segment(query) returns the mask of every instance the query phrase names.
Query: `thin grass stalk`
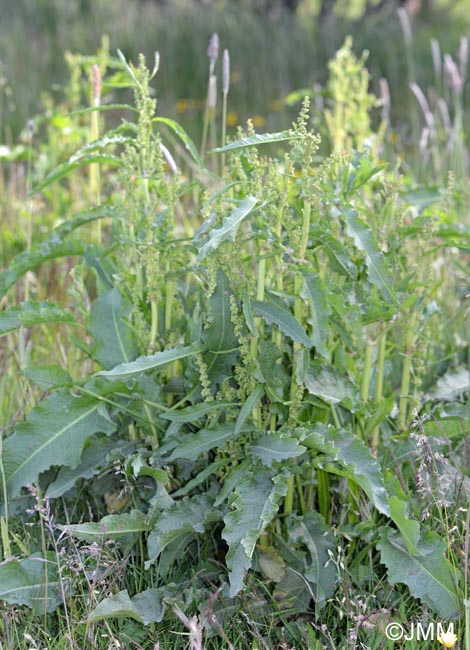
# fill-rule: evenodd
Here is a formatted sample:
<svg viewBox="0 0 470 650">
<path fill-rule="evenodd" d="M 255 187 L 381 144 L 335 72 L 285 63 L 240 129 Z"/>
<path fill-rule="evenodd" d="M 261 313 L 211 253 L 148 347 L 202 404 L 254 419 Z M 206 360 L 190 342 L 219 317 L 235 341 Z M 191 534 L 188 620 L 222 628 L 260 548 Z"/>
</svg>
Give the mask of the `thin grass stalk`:
<svg viewBox="0 0 470 650">
<path fill-rule="evenodd" d="M 99 205 L 101 201 L 100 188 L 100 168 L 99 164 L 91 164 L 89 172 L 89 187 L 90 197 L 93 203 Z M 100 69 L 98 65 L 94 64 L 91 71 L 92 79 L 92 107 L 98 108 L 101 102 L 102 82 Z M 91 141 L 99 139 L 99 111 L 95 110 L 91 112 Z M 101 221 L 99 218 L 96 222 L 96 234 L 97 240 L 100 244 L 102 239 Z"/>
<path fill-rule="evenodd" d="M 211 150 L 214 150 L 217 146 L 216 114 L 217 98 L 217 79 L 216 75 L 211 75 L 209 86 L 209 114 L 210 136 L 210 142 Z M 214 173 L 217 174 L 218 162 L 216 157 L 213 158 L 212 166 Z"/>
<path fill-rule="evenodd" d="M 0 471 L 2 484 L 2 488 L 4 508 L 4 516 L 0 517 L 1 535 L 3 550 L 3 556 L 5 560 L 12 555 L 9 539 L 9 521 L 8 498 L 6 482 L 6 479 L 3 462 L 3 433 L 0 431 Z"/>
<path fill-rule="evenodd" d="M 223 95 L 222 118 L 222 147 L 224 147 L 226 143 L 227 110 L 227 101 L 230 83 L 230 60 L 229 51 L 225 48 L 223 55 Z M 221 164 L 222 174 L 225 167 L 225 153 L 222 153 Z"/>
<path fill-rule="evenodd" d="M 470 490 L 468 487 L 466 490 L 467 504 L 464 543 L 464 597 L 465 623 L 464 650 L 470 650 L 470 604 L 469 575 L 470 568 L 469 564 L 470 552 Z"/>
<path fill-rule="evenodd" d="M 407 70 L 408 86 L 416 82 L 416 74 L 413 51 L 413 34 L 410 19 L 405 8 L 400 7 L 397 11 L 398 16 L 402 30 L 405 48 L 405 57 Z M 419 141 L 419 119 L 416 111 L 412 106 L 411 111 L 412 137 L 412 141 L 415 142 Z"/>
<path fill-rule="evenodd" d="M 32 152 L 34 133 L 34 123 L 31 119 L 28 123 L 28 150 L 27 159 L 26 182 L 26 195 L 28 196 L 32 188 L 31 174 L 32 168 Z M 33 226 L 32 215 L 32 199 L 30 199 L 28 203 L 27 212 L 26 235 L 27 250 L 31 249 L 32 245 Z M 25 286 L 24 293 L 26 301 L 29 300 L 30 282 L 30 278 L 29 274 L 26 274 L 25 279 Z"/>
<path fill-rule="evenodd" d="M 203 129 L 200 154 L 203 161 L 206 152 L 209 127 L 211 116 L 211 111 L 210 107 L 211 101 L 211 84 L 211 80 L 214 75 L 215 65 L 218 57 L 219 43 L 218 33 L 214 33 L 211 37 L 207 52 L 209 59 L 209 77 L 206 101 L 204 116 Z"/>
</svg>

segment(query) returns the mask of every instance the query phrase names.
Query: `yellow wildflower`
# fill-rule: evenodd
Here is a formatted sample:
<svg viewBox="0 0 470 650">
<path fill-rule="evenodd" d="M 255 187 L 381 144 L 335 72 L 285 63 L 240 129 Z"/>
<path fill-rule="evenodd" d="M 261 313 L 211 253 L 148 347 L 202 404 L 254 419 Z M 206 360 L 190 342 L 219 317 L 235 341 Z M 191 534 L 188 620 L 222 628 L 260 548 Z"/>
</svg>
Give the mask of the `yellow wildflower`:
<svg viewBox="0 0 470 650">
<path fill-rule="evenodd" d="M 226 121 L 228 126 L 232 127 L 237 125 L 239 121 L 239 117 L 237 113 L 233 111 L 230 111 L 227 115 Z"/>
<path fill-rule="evenodd" d="M 453 648 L 457 641 L 457 635 L 450 631 L 446 631 L 448 632 L 444 632 L 439 635 L 438 640 L 445 648 Z"/>
<path fill-rule="evenodd" d="M 186 112 L 188 108 L 189 104 L 187 99 L 181 99 L 176 102 L 176 107 L 177 113 L 182 114 Z"/>
<path fill-rule="evenodd" d="M 276 99 L 271 102 L 270 107 L 272 111 L 277 112 L 282 111 L 284 106 L 284 102 L 280 99 Z"/>
</svg>

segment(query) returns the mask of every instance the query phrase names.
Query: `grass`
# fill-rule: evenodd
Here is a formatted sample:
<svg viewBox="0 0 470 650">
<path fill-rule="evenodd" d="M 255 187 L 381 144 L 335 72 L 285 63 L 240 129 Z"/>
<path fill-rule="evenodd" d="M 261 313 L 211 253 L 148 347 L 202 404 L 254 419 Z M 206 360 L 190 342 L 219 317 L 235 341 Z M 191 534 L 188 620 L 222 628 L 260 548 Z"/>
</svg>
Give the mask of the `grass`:
<svg viewBox="0 0 470 650">
<path fill-rule="evenodd" d="M 10 269 L 0 274 L 2 351 L 0 388 L 2 484 L 0 594 L 6 602 L 0 622 L 0 646 L 20 648 L 345 648 L 436 647 L 436 639 L 386 640 L 386 626 L 453 622 L 462 648 L 470 650 L 463 617 L 468 617 L 468 285 L 468 224 L 463 219 L 467 172 L 462 146 L 446 151 L 438 137 L 413 156 L 413 148 L 394 138 L 389 114 L 378 123 L 364 60 L 357 60 L 348 41 L 330 64 L 323 121 L 305 99 L 292 129 L 261 137 L 252 124 L 229 135 L 207 106 L 207 140 L 222 146 L 218 154 L 202 153 L 177 123 L 161 120 L 166 94 L 159 94 L 157 117 L 152 85 L 165 80 L 165 58 L 153 82 L 143 58 L 133 64 L 124 56 L 109 56 L 106 40 L 95 57 L 68 56 L 70 75 L 59 108 L 49 99 L 49 116 L 37 118 L 33 141 L 15 164 L 3 170 L 5 230 L 2 254 Z M 76 111 L 90 105 L 90 70 L 101 65 L 104 103 L 114 101 L 117 84 L 134 105 L 113 115 Z M 447 77 L 435 75 L 435 87 L 454 109 L 460 143 L 464 143 L 465 88 L 457 94 Z M 422 104 L 402 128 L 420 140 L 429 120 Z M 202 57 L 200 65 L 206 83 L 209 60 Z M 231 85 L 226 115 L 237 98 Z M 232 68 L 236 70 L 237 52 L 230 46 Z M 439 102 L 429 102 L 429 110 L 438 115 Z M 18 236 L 18 222 L 25 224 L 25 237 Z"/>
</svg>

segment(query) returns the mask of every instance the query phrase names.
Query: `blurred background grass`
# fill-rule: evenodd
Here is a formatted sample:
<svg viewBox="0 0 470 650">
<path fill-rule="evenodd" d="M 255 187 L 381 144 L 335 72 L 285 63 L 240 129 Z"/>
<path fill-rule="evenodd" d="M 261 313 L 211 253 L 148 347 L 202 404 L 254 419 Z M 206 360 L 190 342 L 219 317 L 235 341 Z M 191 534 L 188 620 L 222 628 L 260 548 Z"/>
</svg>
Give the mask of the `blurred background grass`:
<svg viewBox="0 0 470 650">
<path fill-rule="evenodd" d="M 397 11 L 398 1 L 362 0 L 300 0 L 295 12 L 285 9 L 285 0 L 74 0 L 0 0 L 0 94 L 0 135 L 3 143 L 12 144 L 31 117 L 44 109 L 43 91 L 50 91 L 58 103 L 68 74 L 63 52 L 96 53 L 103 34 L 109 35 L 111 54 L 119 47 L 129 59 L 142 51 L 151 59 L 155 50 L 160 52 L 161 64 L 156 83 L 160 113 L 183 120 L 185 127 L 195 139 L 200 135 L 208 74 L 207 46 L 211 33 L 219 32 L 221 47 L 231 50 L 232 80 L 229 99 L 229 125 L 242 124 L 251 116 L 259 130 L 273 130 L 288 127 L 296 111 L 286 106 L 283 100 L 293 90 L 324 83 L 328 73 L 327 62 L 350 33 L 354 39 L 354 50 L 359 53 L 366 49 L 370 51 L 368 62 L 373 89 L 378 95 L 380 78 L 385 77 L 390 85 L 392 119 L 398 127 L 407 121 L 416 101 L 409 89 L 406 50 Z M 443 51 L 456 55 L 460 38 L 470 26 L 470 0 L 422 0 L 421 10 L 412 17 L 413 39 L 413 75 L 423 89 L 433 82 L 433 74 L 430 40 L 437 37 Z M 415 4 L 407 0 L 408 8 L 413 15 Z"/>
</svg>

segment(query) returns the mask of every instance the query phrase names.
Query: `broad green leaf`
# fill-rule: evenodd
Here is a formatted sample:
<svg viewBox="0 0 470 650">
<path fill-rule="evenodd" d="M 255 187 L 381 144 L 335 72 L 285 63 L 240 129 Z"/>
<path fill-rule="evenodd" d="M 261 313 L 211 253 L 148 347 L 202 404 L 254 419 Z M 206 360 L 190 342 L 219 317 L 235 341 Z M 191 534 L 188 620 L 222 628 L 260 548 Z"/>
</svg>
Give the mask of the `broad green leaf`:
<svg viewBox="0 0 470 650">
<path fill-rule="evenodd" d="M 126 363 L 122 363 L 110 370 L 98 372 L 97 375 L 111 378 L 128 377 L 140 374 L 147 371 L 156 369 L 178 360 L 194 355 L 202 350 L 202 346 L 192 345 L 193 346 L 182 347 L 171 349 L 156 353 L 152 355 L 142 356 L 133 361 Z"/>
<path fill-rule="evenodd" d="M 0 564 L 0 599 L 10 604 L 28 606 L 34 615 L 40 615 L 54 611 L 63 601 L 59 579 L 57 564 L 53 553 L 48 553 L 45 558 L 39 554 L 34 554 L 23 560 L 10 560 Z"/>
<path fill-rule="evenodd" d="M 30 196 L 42 191 L 48 187 L 48 186 L 66 176 L 73 171 L 82 167 L 92 164 L 110 164 L 119 168 L 123 164 L 120 158 L 109 154 L 98 154 L 96 155 L 87 155 L 71 162 L 62 163 L 49 173 L 44 180 L 32 189 Z"/>
<path fill-rule="evenodd" d="M 262 570 L 268 579 L 274 582 L 279 582 L 284 578 L 286 569 L 286 564 L 280 553 L 273 546 L 260 552 L 259 563 Z"/>
<path fill-rule="evenodd" d="M 421 212 L 434 203 L 441 201 L 445 196 L 443 188 L 436 186 L 429 186 L 405 191 L 401 192 L 400 195 L 402 200 L 405 204 L 412 205 L 418 209 L 418 212 Z"/>
<path fill-rule="evenodd" d="M 0 273 L 0 300 L 10 287 L 29 271 L 33 270 L 44 262 L 63 257 L 82 255 L 86 249 L 86 245 L 79 241 L 63 241 L 64 238 L 78 227 L 101 218 L 116 217 L 117 213 L 113 208 L 102 206 L 94 209 L 82 212 L 75 215 L 56 228 L 48 239 L 32 249 L 24 251 L 15 256 L 9 265 L 8 269 Z"/>
<path fill-rule="evenodd" d="M 195 145 L 184 129 L 182 128 L 180 124 L 173 120 L 168 118 L 158 116 L 153 118 L 154 123 L 155 122 L 164 124 L 174 131 L 183 143 L 186 149 L 198 165 L 203 168 L 204 164 L 199 154 Z"/>
<path fill-rule="evenodd" d="M 102 620 L 106 620 L 112 618 L 132 618 L 141 624 L 145 623 L 144 618 L 130 598 L 127 590 L 123 590 L 101 601 L 93 611 L 88 615 L 87 622 L 92 623 Z"/>
<path fill-rule="evenodd" d="M 290 130 L 285 130 L 283 131 L 274 133 L 256 134 L 251 136 L 245 137 L 221 147 L 213 149 L 213 153 L 221 153 L 229 151 L 233 151 L 249 147 L 290 140 L 299 139 L 304 136 L 297 134 Z"/>
<path fill-rule="evenodd" d="M 122 135 L 122 127 L 120 127 L 112 132 L 108 132 L 105 136 L 88 143 L 75 152 L 69 159 L 69 163 L 74 163 L 87 155 L 98 150 L 102 150 L 111 145 L 121 145 L 128 144 L 134 141 L 133 137 Z"/>
<path fill-rule="evenodd" d="M 109 418 L 101 401 L 87 395 L 76 396 L 63 390 L 51 395 L 30 411 L 25 422 L 18 425 L 14 434 L 5 439 L 3 445 L 3 460 L 7 490 L 10 497 L 17 495 L 23 487 L 36 482 L 40 473 L 55 465 L 77 467 L 80 461 L 82 450 L 86 440 L 95 433 L 102 432 L 108 435 L 114 431 L 116 426 Z"/>
<path fill-rule="evenodd" d="M 138 112 L 136 108 L 128 104 L 103 104 L 99 106 L 93 106 L 71 112 L 66 115 L 70 117 L 86 114 L 93 112 L 99 112 L 111 110 L 128 110 L 134 112 Z"/>
<path fill-rule="evenodd" d="M 326 293 L 321 280 L 318 274 L 303 270 L 302 273 L 304 281 L 301 292 L 301 297 L 308 301 L 310 309 L 310 316 L 308 321 L 312 326 L 313 330 L 312 335 L 312 342 L 319 354 L 328 359 L 329 355 L 327 347 L 329 332 L 329 315 L 331 311 L 328 305 L 326 297 Z"/>
<path fill-rule="evenodd" d="M 205 326 L 202 336 L 204 351 L 203 359 L 207 367 L 208 377 L 214 385 L 220 384 L 233 374 L 233 369 L 238 353 L 239 343 L 234 331 L 234 327 L 231 320 L 230 299 L 232 292 L 226 275 L 219 269 L 217 275 L 217 284 L 214 292 L 210 299 L 210 322 Z"/>
<path fill-rule="evenodd" d="M 89 479 L 98 473 L 101 467 L 106 464 L 106 458 L 108 453 L 119 446 L 119 442 L 113 439 L 99 438 L 92 438 L 89 445 L 83 451 L 80 463 L 76 468 L 64 467 L 61 468 L 55 480 L 49 485 L 45 494 L 45 498 L 56 498 L 63 495 L 73 488 L 76 482 L 80 478 Z"/>
<path fill-rule="evenodd" d="M 197 262 L 199 262 L 207 256 L 211 252 L 217 249 L 221 243 L 228 240 L 233 242 L 238 232 L 238 229 L 243 220 L 250 214 L 257 203 L 258 199 L 252 196 L 247 196 L 239 201 L 238 207 L 232 211 L 230 215 L 224 218 L 221 227 L 210 230 L 206 241 L 200 247 Z"/>
<path fill-rule="evenodd" d="M 92 623 L 113 618 L 132 618 L 145 625 L 153 622 L 158 623 L 162 621 L 166 607 L 164 603 L 164 597 L 175 596 L 174 591 L 167 586 L 156 589 L 148 589 L 135 595 L 131 599 L 126 589 L 101 601 L 93 611 L 87 616 L 87 622 Z"/>
<path fill-rule="evenodd" d="M 233 423 L 219 425 L 214 429 L 202 429 L 195 433 L 190 435 L 186 435 L 166 460 L 170 462 L 176 459 L 184 459 L 194 461 L 198 459 L 199 455 L 212 449 L 224 447 L 227 442 L 236 436 L 235 428 Z"/>
<path fill-rule="evenodd" d="M 253 308 L 256 314 L 261 317 L 270 325 L 275 325 L 285 334 L 294 341 L 302 344 L 308 348 L 312 348 L 312 342 L 300 324 L 287 308 L 285 309 L 271 303 L 256 301 L 253 304 Z"/>
<path fill-rule="evenodd" d="M 429 396 L 433 399 L 444 400 L 450 400 L 454 399 L 466 391 L 470 390 L 470 372 L 468 367 L 461 366 L 461 367 L 446 372 L 443 376 L 438 379 L 436 387 Z"/>
<path fill-rule="evenodd" d="M 224 410 L 237 405 L 237 403 L 224 401 L 208 401 L 181 409 L 159 414 L 161 418 L 172 422 L 185 423 L 192 423 L 197 421 L 209 414 L 215 413 L 220 410 Z"/>
<path fill-rule="evenodd" d="M 27 327 L 47 323 L 76 323 L 75 317 L 71 311 L 54 304 L 47 301 L 36 302 L 26 301 L 19 305 L 12 307 L 0 312 L 0 337 L 1 337 L 13 331 L 21 326 Z"/>
<path fill-rule="evenodd" d="M 283 611 L 287 613 L 291 610 L 294 615 L 298 616 L 299 611 L 311 614 L 312 587 L 300 572 L 288 565 L 286 568 L 285 575 L 277 585 L 273 593 L 273 597 Z"/>
<path fill-rule="evenodd" d="M 470 433 L 470 418 L 454 417 L 447 417 L 434 420 L 423 421 L 423 425 L 424 431 L 427 436 L 431 436 L 440 437 L 444 436 L 450 439 L 460 436 L 466 438 Z"/>
<path fill-rule="evenodd" d="M 400 305 L 398 299 L 393 287 L 393 278 L 384 261 L 384 256 L 379 247 L 370 228 L 362 221 L 355 210 L 350 208 L 346 208 L 342 210 L 346 220 L 347 228 L 350 235 L 354 240 L 356 247 L 365 253 L 365 257 L 370 281 L 377 286 L 383 298 L 388 302 L 396 306 Z"/>
<path fill-rule="evenodd" d="M 133 537 L 143 532 L 146 532 L 152 529 L 147 517 L 143 512 L 137 510 L 133 510 L 129 513 L 107 515 L 98 522 L 92 522 L 80 524 L 73 524 L 65 525 L 60 527 L 64 532 L 68 533 L 72 536 L 84 541 L 101 543 L 105 540 L 111 539 L 116 541 L 125 538 Z"/>
<path fill-rule="evenodd" d="M 417 546 L 419 542 L 420 534 L 420 525 L 418 521 L 413 519 L 410 519 L 408 515 L 408 505 L 406 502 L 395 496 L 389 497 L 390 516 L 398 528 L 406 545 L 408 553 L 411 555 L 417 554 L 418 550 Z"/>
<path fill-rule="evenodd" d="M 309 393 L 318 397 L 331 404 L 337 404 L 343 402 L 350 407 L 357 402 L 358 397 L 357 390 L 353 383 L 335 367 L 318 363 L 312 363 L 306 371 L 304 378 L 305 385 Z"/>
<path fill-rule="evenodd" d="M 297 429 L 302 443 L 308 447 L 327 455 L 335 462 L 339 463 L 345 470 L 345 474 L 361 487 L 378 510 L 389 517 L 390 513 L 387 493 L 384 485 L 384 481 L 380 466 L 372 455 L 369 449 L 361 439 L 345 429 L 337 429 L 318 423 L 310 429 Z"/>
<path fill-rule="evenodd" d="M 265 382 L 265 387 L 270 401 L 284 401 L 289 393 L 291 382 L 291 378 L 289 368 L 281 362 L 283 352 L 274 342 L 261 338 L 259 342 L 258 357 L 261 374 Z"/>
<path fill-rule="evenodd" d="M 132 304 L 122 296 L 116 287 L 97 298 L 92 304 L 88 328 L 94 339 L 93 356 L 106 371 L 122 363 L 127 363 L 135 359 L 138 354 L 139 349 L 134 332 L 129 323 L 129 319 L 132 309 Z"/>
<path fill-rule="evenodd" d="M 85 249 L 85 245 L 77 241 L 53 241 L 49 240 L 37 248 L 22 252 L 14 257 L 8 269 L 0 273 L 0 298 L 4 296 L 10 287 L 14 285 L 19 279 L 29 271 L 34 269 L 44 262 L 63 257 L 76 256 L 82 255 Z"/>
<path fill-rule="evenodd" d="M 230 502 L 231 510 L 224 518 L 225 526 L 221 535 L 229 546 L 226 561 L 229 570 L 230 588 L 230 596 L 233 597 L 240 592 L 243 587 L 245 571 L 251 567 L 253 554 L 258 538 L 278 512 L 281 501 L 287 491 L 287 475 L 281 474 L 273 478 L 268 472 L 260 469 L 242 479 L 235 488 L 235 493 Z"/>
<path fill-rule="evenodd" d="M 251 448 L 251 453 L 260 459 L 263 464 L 270 467 L 273 463 L 300 456 L 306 451 L 306 447 L 302 446 L 296 438 L 286 436 L 282 436 L 275 431 L 270 434 L 256 438 Z"/>
<path fill-rule="evenodd" d="M 249 416 L 253 409 L 262 397 L 264 393 L 264 388 L 262 385 L 258 385 L 252 392 L 248 397 L 242 407 L 236 421 L 235 426 L 235 434 L 238 434 L 241 430 L 246 420 Z"/>
<path fill-rule="evenodd" d="M 47 390 L 55 388 L 70 386 L 74 383 L 69 373 L 59 365 L 34 365 L 28 367 L 23 370 L 24 375 L 33 382 Z"/>
<path fill-rule="evenodd" d="M 214 509 L 207 495 L 200 494 L 190 498 L 185 496 L 181 501 L 176 502 L 174 506 L 164 510 L 158 518 L 148 538 L 148 551 L 149 559 L 146 563 L 146 568 L 153 564 L 166 548 L 176 544 L 179 554 L 194 535 L 203 533 L 206 523 L 220 520 L 220 513 Z M 183 544 L 178 544 L 181 539 Z"/>
<path fill-rule="evenodd" d="M 438 615 L 444 619 L 454 616 L 462 606 L 457 593 L 457 587 L 459 583 L 460 573 L 446 558 L 447 542 L 439 537 L 437 533 L 430 531 L 424 535 L 417 546 L 417 554 L 411 555 L 399 533 L 385 527 L 382 531 L 381 539 L 377 546 L 381 554 L 381 560 L 388 569 L 388 579 L 392 584 L 403 583 L 407 585 L 411 594 L 432 608 Z"/>
<path fill-rule="evenodd" d="M 317 607 L 321 607 L 325 605 L 327 599 L 333 595 L 338 578 L 337 566 L 331 560 L 330 555 L 334 555 L 335 549 L 335 540 L 331 530 L 326 524 L 322 516 L 314 510 L 302 517 L 289 522 L 289 542 L 292 548 L 302 543 L 308 551 L 309 557 L 305 557 L 305 567 L 304 576 L 314 587 L 315 602 Z"/>
</svg>

